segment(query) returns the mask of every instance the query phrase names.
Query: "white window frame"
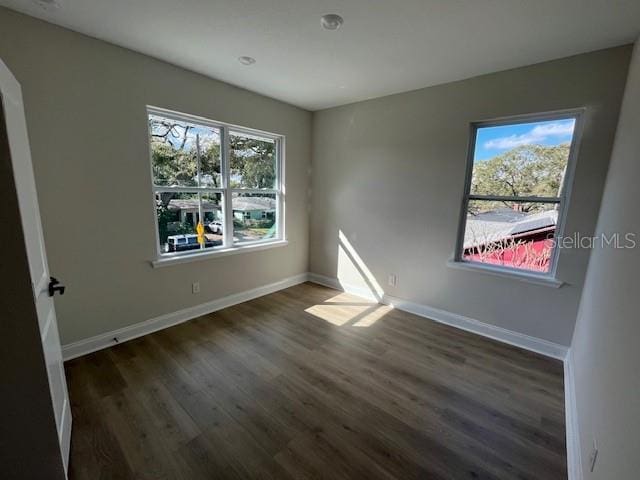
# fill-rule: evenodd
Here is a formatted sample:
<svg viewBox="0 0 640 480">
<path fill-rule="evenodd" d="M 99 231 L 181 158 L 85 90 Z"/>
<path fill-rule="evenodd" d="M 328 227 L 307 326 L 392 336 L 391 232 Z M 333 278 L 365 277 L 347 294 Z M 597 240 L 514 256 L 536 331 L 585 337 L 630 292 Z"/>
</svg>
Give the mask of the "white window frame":
<svg viewBox="0 0 640 480">
<path fill-rule="evenodd" d="M 217 256 L 221 256 L 282 246 L 288 244 L 285 229 L 285 136 L 283 135 L 212 120 L 205 118 L 152 106 L 146 106 L 146 120 L 148 125 L 149 115 L 156 115 L 175 120 L 216 128 L 220 133 L 221 176 L 222 186 L 218 188 L 202 187 L 168 187 L 155 185 L 154 178 L 150 131 L 148 140 L 149 150 L 149 164 L 151 176 L 151 186 L 152 210 L 155 233 L 156 257 L 151 263 L 155 267 L 187 262 Z M 157 217 L 156 192 L 169 192 L 222 194 L 222 202 L 223 244 L 220 246 L 182 252 L 162 252 Z M 257 136 L 274 140 L 276 155 L 276 177 L 274 189 L 243 188 L 231 187 L 229 159 L 230 147 L 229 138 L 230 132 Z M 233 193 L 275 194 L 276 202 L 276 235 L 268 239 L 245 242 L 234 242 L 232 201 Z"/>
<path fill-rule="evenodd" d="M 466 166 L 464 191 L 460 213 L 458 232 L 453 260 L 449 262 L 449 266 L 471 270 L 475 270 L 557 288 L 563 285 L 562 281 L 557 278 L 557 269 L 560 250 L 556 245 L 553 250 L 550 261 L 551 265 L 548 272 L 539 272 L 500 265 L 486 264 L 469 260 L 463 259 L 464 245 L 464 237 L 467 219 L 468 204 L 470 200 L 516 201 L 526 203 L 558 203 L 558 219 L 553 238 L 561 238 L 565 233 L 566 219 L 575 172 L 577 158 L 583 130 L 585 108 L 563 110 L 513 116 L 475 122 L 471 122 Z M 519 197 L 471 194 L 471 189 L 477 132 L 481 128 L 566 119 L 574 119 L 575 123 L 565 175 L 558 197 Z"/>
</svg>

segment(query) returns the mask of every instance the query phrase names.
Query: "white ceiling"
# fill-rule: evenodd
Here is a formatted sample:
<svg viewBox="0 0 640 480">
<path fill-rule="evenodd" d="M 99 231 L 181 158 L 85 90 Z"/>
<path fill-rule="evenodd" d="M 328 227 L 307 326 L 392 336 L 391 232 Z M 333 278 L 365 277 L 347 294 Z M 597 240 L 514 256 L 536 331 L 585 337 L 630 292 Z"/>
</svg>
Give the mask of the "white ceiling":
<svg viewBox="0 0 640 480">
<path fill-rule="evenodd" d="M 61 8 L 44 10 L 34 0 L 0 0 L 2 5 L 71 29 L 304 108 L 314 110 L 460 79 L 631 42 L 640 34 L 640 0 L 244 0 L 60 0 Z M 326 13 L 337 13 L 344 17 L 344 25 L 339 31 L 325 31 L 320 26 L 320 16 Z M 249 67 L 241 65 L 236 59 L 241 55 L 255 56 L 257 63 Z"/>
</svg>

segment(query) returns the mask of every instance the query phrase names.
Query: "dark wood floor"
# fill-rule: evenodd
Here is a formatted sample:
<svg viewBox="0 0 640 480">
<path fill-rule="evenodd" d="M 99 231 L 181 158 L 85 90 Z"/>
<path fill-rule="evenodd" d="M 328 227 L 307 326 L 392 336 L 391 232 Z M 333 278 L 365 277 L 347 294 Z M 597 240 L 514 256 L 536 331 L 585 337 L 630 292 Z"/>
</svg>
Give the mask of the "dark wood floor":
<svg viewBox="0 0 640 480">
<path fill-rule="evenodd" d="M 70 479 L 221 479 L 225 478 L 428 479 L 566 479 L 566 469 L 562 363 L 354 297 L 312 284 L 302 284 L 66 363 L 74 419 Z"/>
</svg>

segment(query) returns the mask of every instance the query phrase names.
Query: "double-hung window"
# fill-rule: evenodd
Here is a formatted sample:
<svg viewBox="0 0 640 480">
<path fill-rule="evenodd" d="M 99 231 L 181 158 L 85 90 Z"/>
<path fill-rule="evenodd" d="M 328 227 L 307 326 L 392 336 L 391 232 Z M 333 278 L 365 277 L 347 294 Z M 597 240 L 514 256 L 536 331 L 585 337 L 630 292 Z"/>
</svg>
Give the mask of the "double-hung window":
<svg viewBox="0 0 640 480">
<path fill-rule="evenodd" d="M 157 232 L 157 248 L 160 256 L 177 256 L 202 252 L 232 251 L 236 248 L 263 245 L 284 239 L 283 207 L 284 203 L 283 167 L 282 162 L 284 140 L 282 136 L 229 125 L 183 114 L 171 112 L 149 107 L 148 114 L 154 210 Z"/>
<path fill-rule="evenodd" d="M 490 269 L 529 273 L 536 275 L 554 276 L 558 252 L 557 239 L 562 236 L 563 219 L 572 180 L 577 134 L 580 121 L 580 110 L 560 113 L 546 114 L 472 124 L 465 191 L 455 261 L 484 266 Z"/>
</svg>

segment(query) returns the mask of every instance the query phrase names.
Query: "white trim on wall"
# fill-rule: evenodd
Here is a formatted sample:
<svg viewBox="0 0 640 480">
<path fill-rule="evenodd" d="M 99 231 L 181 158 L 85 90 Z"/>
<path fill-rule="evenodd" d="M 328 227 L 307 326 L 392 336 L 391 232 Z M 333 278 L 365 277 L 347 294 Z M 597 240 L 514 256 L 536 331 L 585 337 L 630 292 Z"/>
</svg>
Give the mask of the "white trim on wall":
<svg viewBox="0 0 640 480">
<path fill-rule="evenodd" d="M 309 273 L 309 281 L 321 285 L 364 298 L 371 301 L 378 302 L 378 300 L 369 288 L 353 285 L 342 282 L 338 279 L 314 273 Z"/>
<path fill-rule="evenodd" d="M 62 354 L 65 361 L 84 355 L 130 340 L 173 326 L 206 314 L 269 294 L 307 281 L 308 273 L 302 273 L 270 284 L 228 296 L 171 313 L 166 314 L 118 329 L 62 346 Z"/>
<path fill-rule="evenodd" d="M 391 296 L 384 294 L 381 303 L 419 316 L 464 330 L 505 343 L 557 359 L 564 360 L 567 354 L 568 347 L 545 340 L 509 330 L 454 313 Z M 342 283 L 336 278 L 332 278 L 310 272 L 309 281 L 340 290 L 372 300 L 377 301 L 371 292 L 366 288 Z"/>
<path fill-rule="evenodd" d="M 360 296 L 372 301 L 379 301 L 367 288 L 342 283 L 337 279 L 313 273 L 303 273 L 260 287 L 224 297 L 209 302 L 166 314 L 115 330 L 65 345 L 62 349 L 63 357 L 65 361 L 187 321 L 194 318 L 308 281 Z M 567 355 L 568 347 L 493 325 L 471 318 L 429 306 L 384 294 L 381 303 L 435 321 L 547 356 L 565 361 Z"/>
<path fill-rule="evenodd" d="M 586 107 L 536 113 L 532 113 L 472 122 L 470 128 L 465 181 L 465 192 L 462 203 L 459 220 L 458 234 L 453 262 L 465 265 L 472 265 L 476 268 L 494 272 L 499 271 L 505 275 L 513 275 L 517 278 L 521 279 L 527 276 L 543 284 L 559 287 L 564 283 L 556 278 L 558 261 L 560 250 L 557 246 L 553 248 L 551 259 L 551 270 L 547 273 L 541 274 L 498 265 L 490 265 L 463 259 L 464 244 L 464 236 L 467 220 L 467 212 L 469 201 L 474 200 L 490 200 L 523 201 L 539 203 L 555 203 L 559 210 L 555 233 L 555 237 L 562 237 L 565 230 L 566 219 L 578 154 L 582 137 Z M 471 193 L 471 183 L 473 174 L 475 150 L 478 130 L 482 128 L 512 125 L 521 125 L 545 121 L 565 120 L 574 119 L 574 125 L 567 164 L 560 189 L 556 197 L 539 197 L 535 196 L 523 197 L 516 196 L 510 197 L 495 195 L 480 195 Z"/>
<path fill-rule="evenodd" d="M 62 349 L 63 357 L 65 361 L 190 320 L 197 317 L 308 281 L 360 296 L 372 301 L 378 301 L 370 291 L 363 287 L 341 283 L 337 278 L 331 278 L 313 273 L 303 273 L 260 287 L 224 297 L 202 304 L 166 314 L 115 330 L 65 345 Z M 553 358 L 564 360 L 567 354 L 568 348 L 558 344 L 492 325 L 467 317 L 425 305 L 420 304 L 384 294 L 382 303 L 416 315 L 490 338 Z"/>
<path fill-rule="evenodd" d="M 149 166 L 151 177 L 153 216 L 155 224 L 156 257 L 150 261 L 154 267 L 180 263 L 179 258 L 186 257 L 191 261 L 244 252 L 250 247 L 256 248 L 263 245 L 274 246 L 287 243 L 284 218 L 285 187 L 284 183 L 285 161 L 285 135 L 273 133 L 214 120 L 190 114 L 147 105 L 147 119 L 152 115 L 180 122 L 209 127 L 218 130 L 220 138 L 221 179 L 222 185 L 215 187 L 203 186 L 198 182 L 198 186 L 182 186 L 178 187 L 155 184 L 155 175 L 153 170 L 152 139 L 151 128 L 148 132 L 149 140 Z M 221 246 L 198 250 L 168 253 L 163 250 L 160 244 L 159 228 L 156 219 L 157 212 L 156 197 L 157 192 L 193 193 L 198 195 L 198 215 L 202 222 L 204 218 L 201 202 L 201 194 L 222 195 L 223 231 L 223 241 Z M 230 139 L 231 134 L 253 136 L 273 141 L 276 150 L 275 165 L 276 176 L 274 188 L 252 188 L 232 187 L 230 183 Z M 234 241 L 234 232 L 232 198 L 235 193 L 252 194 L 274 194 L 276 204 L 276 233 L 275 237 L 247 242 Z M 200 156 L 197 160 L 198 173 L 200 171 Z"/>
<path fill-rule="evenodd" d="M 565 415 L 566 440 L 567 448 L 567 462 L 568 480 L 583 480 L 583 475 L 579 430 L 577 406 L 577 400 L 575 390 L 575 381 L 573 373 L 573 358 L 571 350 L 569 348 L 564 364 Z"/>
</svg>

